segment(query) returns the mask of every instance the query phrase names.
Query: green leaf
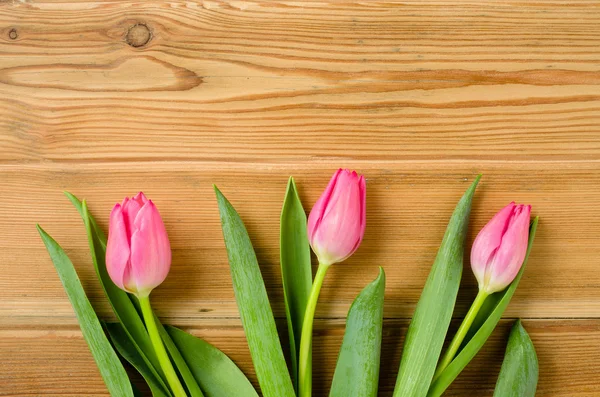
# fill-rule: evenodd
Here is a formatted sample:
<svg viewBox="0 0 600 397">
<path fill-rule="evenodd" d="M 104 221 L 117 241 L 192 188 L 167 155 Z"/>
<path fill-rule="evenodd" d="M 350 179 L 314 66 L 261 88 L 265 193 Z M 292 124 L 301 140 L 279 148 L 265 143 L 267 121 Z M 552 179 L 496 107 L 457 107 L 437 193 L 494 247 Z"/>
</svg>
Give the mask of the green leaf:
<svg viewBox="0 0 600 397">
<path fill-rule="evenodd" d="M 534 397 L 536 392 L 539 372 L 537 355 L 533 344 L 528 334 L 522 325 L 521 321 L 517 320 L 511 330 L 504 359 L 494 393 L 494 397 Z"/>
<path fill-rule="evenodd" d="M 206 397 L 221 397 L 225 396 L 248 397 L 259 397 L 251 383 L 231 359 L 218 349 L 210 344 L 179 329 L 171 326 L 166 326 L 165 329 L 189 366 L 195 379 L 201 386 Z"/>
<path fill-rule="evenodd" d="M 440 355 L 452 315 L 462 274 L 465 237 L 467 232 L 472 198 L 480 177 L 479 174 L 458 203 L 450 220 L 436 258 L 430 272 L 406 335 L 399 371 L 393 396 L 398 397 L 422 397 L 427 393 Z"/>
<path fill-rule="evenodd" d="M 89 214 L 88 217 L 95 235 L 98 239 L 98 241 L 101 245 L 104 251 L 106 249 L 107 239 L 106 235 L 98 225 L 94 218 Z M 71 202 L 75 207 L 79 213 L 83 220 L 85 220 L 84 216 L 83 205 L 82 201 L 77 198 L 76 196 L 69 192 L 65 191 L 64 194 Z"/>
<path fill-rule="evenodd" d="M 298 370 L 298 352 L 300 347 L 301 333 L 304 316 L 312 283 L 310 248 L 307 233 L 307 219 L 295 186 L 294 180 L 291 176 L 288 183 L 280 220 L 280 257 L 286 313 L 290 343 L 292 374 L 294 384 L 297 388 Z"/>
<path fill-rule="evenodd" d="M 383 312 L 385 281 L 385 274 L 381 266 L 379 274 L 374 281 L 365 287 L 354 301 L 348 313 L 346 328 L 341 349 L 333 379 L 330 397 L 376 397 L 378 388 L 383 318 Z"/>
<path fill-rule="evenodd" d="M 108 390 L 112 396 L 129 397 L 134 396 L 130 381 L 124 368 L 117 355 L 110 344 L 94 311 L 85 293 L 72 263 L 59 244 L 48 235 L 38 224 L 37 227 L 38 231 L 49 253 L 69 299 L 73 307 L 83 335 L 88 345 Z"/>
<path fill-rule="evenodd" d="M 157 380 L 156 376 L 150 369 L 147 363 L 142 357 L 133 343 L 126 333 L 124 327 L 119 323 L 104 323 L 105 327 L 109 335 L 114 346 L 121 356 L 131 364 L 142 376 L 148 385 L 152 393 L 153 397 L 166 397 L 170 395 Z"/>
<path fill-rule="evenodd" d="M 295 396 L 294 390 L 286 364 L 273 315 L 255 253 L 243 222 L 233 207 L 215 186 L 215 190 L 219 208 L 224 238 L 228 256 L 235 295 L 256 373 L 264 397 L 291 397 Z"/>
<path fill-rule="evenodd" d="M 533 221 L 530 227 L 528 246 L 526 256 L 523 264 L 519 272 L 516 277 L 507 289 L 496 293 L 488 297 L 489 302 L 481 310 L 472 327 L 471 337 L 467 336 L 463 347 L 454 359 L 431 386 L 427 395 L 429 397 L 433 397 L 440 396 L 472 359 L 483 346 L 500 320 L 514 293 L 525 270 L 526 266 L 533 244 L 539 219 L 537 216 Z"/>
</svg>

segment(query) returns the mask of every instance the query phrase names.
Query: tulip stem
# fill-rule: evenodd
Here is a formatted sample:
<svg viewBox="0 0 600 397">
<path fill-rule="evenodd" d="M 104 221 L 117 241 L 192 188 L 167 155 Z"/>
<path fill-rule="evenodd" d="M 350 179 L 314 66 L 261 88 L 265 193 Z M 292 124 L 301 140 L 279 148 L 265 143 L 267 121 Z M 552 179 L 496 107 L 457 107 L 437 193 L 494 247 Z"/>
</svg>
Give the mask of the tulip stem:
<svg viewBox="0 0 600 397">
<path fill-rule="evenodd" d="M 166 351 L 158 331 L 155 321 L 153 312 L 150 303 L 149 296 L 144 297 L 138 297 L 146 326 L 155 352 L 158 358 L 161 367 L 167 379 L 167 381 L 175 397 L 188 397 L 175 371 L 167 352 Z"/>
<path fill-rule="evenodd" d="M 311 397 L 312 391 L 312 365 L 310 355 L 312 343 L 312 335 L 315 310 L 323 281 L 327 271 L 330 265 L 320 263 L 311 289 L 304 316 L 302 328 L 299 358 L 299 397 Z"/>
<path fill-rule="evenodd" d="M 435 381 L 447 366 L 451 363 L 454 358 L 466 335 L 483 304 L 489 295 L 489 294 L 482 290 L 480 290 L 477 295 L 464 319 L 439 364 L 434 374 L 433 381 Z"/>
</svg>

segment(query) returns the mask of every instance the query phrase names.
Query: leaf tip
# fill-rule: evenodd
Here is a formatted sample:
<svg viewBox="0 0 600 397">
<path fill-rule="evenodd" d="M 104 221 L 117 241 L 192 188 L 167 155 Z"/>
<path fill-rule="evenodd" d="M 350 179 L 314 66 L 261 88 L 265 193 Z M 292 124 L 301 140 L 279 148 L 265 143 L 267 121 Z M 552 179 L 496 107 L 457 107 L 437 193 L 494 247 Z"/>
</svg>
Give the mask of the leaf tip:
<svg viewBox="0 0 600 397">
<path fill-rule="evenodd" d="M 88 218 L 89 216 L 87 203 L 86 199 L 81 200 L 82 208 L 84 219 Z"/>
<path fill-rule="evenodd" d="M 50 235 L 38 224 L 36 222 L 36 228 L 41 237 L 44 242 L 45 244 L 48 238 L 52 239 Z"/>
<path fill-rule="evenodd" d="M 224 195 L 218 188 L 215 184 L 213 186 L 216 196 L 218 207 L 222 218 L 229 211 L 234 208 L 233 207 Z"/>
<path fill-rule="evenodd" d="M 218 187 L 214 184 L 213 183 L 213 188 L 215 192 L 218 203 L 220 204 L 224 201 L 226 201 L 225 197 Z"/>
<path fill-rule="evenodd" d="M 378 279 L 383 278 L 384 281 L 386 276 L 385 273 L 384 268 L 381 266 L 379 266 L 379 272 Z"/>
<path fill-rule="evenodd" d="M 286 197 L 287 197 L 291 194 L 296 194 L 297 196 L 297 191 L 294 178 L 292 177 L 294 176 L 290 176 L 288 180 L 286 191 Z"/>
<path fill-rule="evenodd" d="M 531 239 L 531 235 L 535 235 L 535 231 L 536 232 L 539 220 L 539 216 L 535 216 L 531 222 L 529 228 L 530 226 L 530 232 L 529 230 L 530 237 Z"/>
<path fill-rule="evenodd" d="M 472 198 L 480 180 L 482 176 L 482 174 L 478 174 L 474 179 L 472 183 L 464 194 L 462 199 L 464 200 L 471 201 Z"/>
</svg>

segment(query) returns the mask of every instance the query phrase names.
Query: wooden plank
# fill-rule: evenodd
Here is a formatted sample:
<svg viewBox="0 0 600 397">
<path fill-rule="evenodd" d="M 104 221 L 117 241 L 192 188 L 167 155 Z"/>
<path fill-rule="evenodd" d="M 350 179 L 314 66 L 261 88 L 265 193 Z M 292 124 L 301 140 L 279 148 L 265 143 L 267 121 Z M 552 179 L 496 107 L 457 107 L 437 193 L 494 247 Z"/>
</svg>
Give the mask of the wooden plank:
<svg viewBox="0 0 600 397">
<path fill-rule="evenodd" d="M 238 316 L 233 295 L 212 184 L 216 183 L 240 211 L 253 240 L 276 315 L 284 315 L 278 259 L 278 219 L 287 178 L 291 174 L 296 176 L 302 200 L 309 209 L 326 184 L 337 162 L 299 165 L 255 165 L 231 163 L 83 164 L 76 167 L 58 164 L 1 166 L 0 187 L 0 236 L 0 318 L 2 323 L 39 324 L 74 324 L 74 316 L 33 224 L 39 222 L 64 246 L 72 257 L 93 302 L 105 317 L 110 313 L 95 279 L 80 218 L 60 191 L 67 189 L 90 200 L 90 208 L 104 227 L 112 205 L 123 196 L 143 189 L 157 204 L 165 220 L 174 252 L 173 268 L 167 280 L 153 295 L 158 312 L 178 323 L 194 323 L 201 318 L 229 318 Z M 557 164 L 550 162 L 499 163 L 455 162 L 449 168 L 446 162 L 355 162 L 346 164 L 366 173 L 368 180 L 368 225 L 363 245 L 351 259 L 332 268 L 326 279 L 317 316 L 323 318 L 344 318 L 349 304 L 366 282 L 376 276 L 377 266 L 382 265 L 387 271 L 386 317 L 407 318 L 411 316 L 454 205 L 476 172 L 484 172 L 484 178 L 475 196 L 469 245 L 475 234 L 496 211 L 511 200 L 531 203 L 541 222 L 529 267 L 507 314 L 513 316 L 538 317 L 600 317 L 600 276 L 592 259 L 600 255 L 596 238 L 600 228 L 599 164 L 574 162 Z M 467 266 L 458 305 L 458 315 L 463 315 L 476 292 L 474 278 Z"/>
<path fill-rule="evenodd" d="M 600 76 L 597 65 L 600 54 L 600 14 L 597 2 L 532 1 L 511 3 L 438 1 L 376 2 L 284 2 L 92 1 L 56 2 L 49 0 L 32 3 L 18 1 L 0 3 L 0 53 L 4 55 L 0 69 L 0 127 L 3 132 L 1 162 L 55 161 L 170 160 L 301 161 L 327 158 L 377 160 L 438 159 L 516 160 L 543 159 L 600 159 Z"/>
<path fill-rule="evenodd" d="M 80 334 L 70 306 L 33 226 L 38 221 L 66 247 L 99 314 L 107 320 L 112 316 L 93 274 L 80 219 L 60 192 L 65 189 L 90 200 L 91 209 L 105 228 L 110 207 L 123 196 L 143 189 L 159 204 L 174 247 L 174 267 L 167 281 L 153 295 L 154 306 L 167 323 L 184 326 L 222 348 L 255 380 L 233 296 L 211 183 L 217 183 L 240 211 L 254 242 L 276 315 L 284 328 L 277 245 L 278 215 L 288 175 L 295 175 L 307 210 L 314 203 L 335 167 L 354 167 L 368 176 L 368 227 L 363 246 L 349 261 L 330 270 L 317 313 L 315 395 L 326 395 L 343 331 L 343 319 L 353 298 L 382 264 L 388 273 L 381 395 L 390 396 L 399 359 L 401 341 L 454 204 L 477 172 L 485 173 L 474 202 L 470 241 L 493 212 L 511 200 L 531 203 L 542 220 L 529 267 L 506 316 L 522 316 L 540 355 L 540 396 L 596 396 L 600 387 L 597 377 L 600 330 L 600 276 L 596 270 L 600 224 L 600 5 L 595 1 L 537 0 L 522 2 L 420 0 L 371 2 L 187 1 L 43 0 L 39 1 L 0 1 L 0 300 L 0 395 L 105 396 L 106 392 Z M 484 350 L 448 392 L 448 396 L 490 395 L 498 372 L 509 325 L 505 320 Z M 457 317 L 463 316 L 477 288 L 467 266 L 457 306 Z"/>
<path fill-rule="evenodd" d="M 0 357 L 3 357 L 0 374 L 1 389 L 0 396 L 72 395 L 93 397 L 108 396 L 80 332 L 74 329 L 50 330 L 15 330 L 0 330 Z M 600 320 L 525 320 L 524 324 L 535 344 L 540 363 L 540 380 L 537 396 L 546 397 L 595 397 L 600 386 L 595 368 L 589 364 L 595 361 L 600 354 Z M 503 320 L 481 352 L 452 385 L 445 396 L 491 396 L 500 367 L 511 321 Z M 316 324 L 314 368 L 315 372 L 314 385 L 316 395 L 327 395 L 343 334 L 343 321 L 330 320 L 325 323 L 321 321 Z M 191 328 L 192 333 L 214 344 L 228 354 L 256 384 L 247 347 L 242 329 L 238 327 L 206 327 L 200 322 Z M 391 396 L 401 350 L 402 339 L 407 325 L 406 321 L 386 320 L 384 324 L 384 336 L 382 352 L 382 367 L 380 379 L 380 397 Z"/>
</svg>

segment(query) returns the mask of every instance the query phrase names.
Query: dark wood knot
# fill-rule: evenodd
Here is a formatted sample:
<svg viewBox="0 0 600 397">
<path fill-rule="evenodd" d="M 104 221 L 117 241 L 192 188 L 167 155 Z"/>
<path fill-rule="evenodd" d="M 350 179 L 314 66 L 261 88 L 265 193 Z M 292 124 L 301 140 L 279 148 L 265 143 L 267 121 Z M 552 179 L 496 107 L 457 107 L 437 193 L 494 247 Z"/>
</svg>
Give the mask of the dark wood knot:
<svg viewBox="0 0 600 397">
<path fill-rule="evenodd" d="M 146 25 L 142 23 L 138 23 L 130 27 L 127 33 L 126 38 L 126 43 L 135 48 L 139 48 L 147 44 L 152 38 L 152 34 L 150 30 Z"/>
</svg>

